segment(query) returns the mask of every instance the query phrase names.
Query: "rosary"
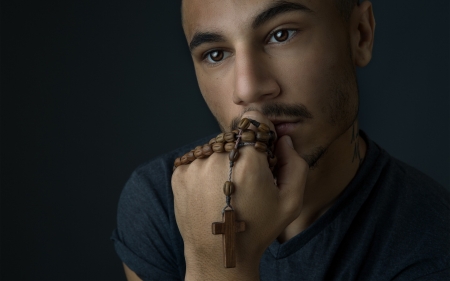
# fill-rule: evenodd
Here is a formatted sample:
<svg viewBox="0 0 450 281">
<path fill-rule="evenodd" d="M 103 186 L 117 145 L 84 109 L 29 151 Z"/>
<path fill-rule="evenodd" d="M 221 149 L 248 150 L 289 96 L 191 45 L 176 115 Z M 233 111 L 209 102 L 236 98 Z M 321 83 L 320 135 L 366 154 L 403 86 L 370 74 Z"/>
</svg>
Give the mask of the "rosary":
<svg viewBox="0 0 450 281">
<path fill-rule="evenodd" d="M 242 118 L 238 126 L 238 129 L 231 132 L 222 133 L 202 146 L 198 146 L 181 157 L 177 158 L 174 163 L 174 169 L 179 166 L 189 164 L 196 159 L 200 159 L 208 157 L 215 152 L 229 152 L 229 172 L 228 179 L 223 186 L 223 191 L 226 197 L 226 205 L 222 211 L 222 222 L 212 222 L 212 234 L 217 235 L 222 233 L 223 247 L 223 260 L 225 268 L 232 268 L 236 267 L 236 255 L 235 253 L 236 233 L 245 231 L 245 222 L 236 220 L 236 215 L 231 203 L 231 196 L 234 192 L 235 188 L 234 183 L 231 181 L 234 164 L 239 157 L 239 148 L 246 146 L 253 146 L 259 152 L 267 153 L 268 163 L 272 171 L 278 161 L 273 153 L 274 143 L 276 139 L 275 133 L 271 131 L 268 125 L 259 122 L 248 118 Z M 258 129 L 256 133 L 252 130 L 248 129 L 251 123 Z"/>
</svg>

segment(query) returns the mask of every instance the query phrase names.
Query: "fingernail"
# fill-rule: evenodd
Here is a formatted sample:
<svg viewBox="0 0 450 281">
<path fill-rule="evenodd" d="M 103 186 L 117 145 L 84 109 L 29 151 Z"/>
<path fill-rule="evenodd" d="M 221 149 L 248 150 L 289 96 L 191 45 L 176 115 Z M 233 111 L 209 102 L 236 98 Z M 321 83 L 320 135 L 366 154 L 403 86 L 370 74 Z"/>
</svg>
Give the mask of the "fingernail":
<svg viewBox="0 0 450 281">
<path fill-rule="evenodd" d="M 285 136 L 287 144 L 292 148 L 295 148 L 293 147 L 292 138 L 291 140 L 290 136 L 285 135 L 287 136 Z"/>
</svg>

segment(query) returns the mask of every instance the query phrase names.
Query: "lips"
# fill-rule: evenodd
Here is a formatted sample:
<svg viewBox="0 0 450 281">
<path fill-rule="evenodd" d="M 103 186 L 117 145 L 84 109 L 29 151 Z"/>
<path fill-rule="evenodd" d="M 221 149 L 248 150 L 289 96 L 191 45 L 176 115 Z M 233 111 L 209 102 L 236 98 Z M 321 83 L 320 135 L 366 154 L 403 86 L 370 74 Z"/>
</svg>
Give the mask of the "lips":
<svg viewBox="0 0 450 281">
<path fill-rule="evenodd" d="M 294 131 L 297 126 L 299 122 L 300 121 L 291 121 L 271 120 L 274 125 L 277 135 L 278 139 L 279 138 L 284 135 L 287 135 Z"/>
</svg>

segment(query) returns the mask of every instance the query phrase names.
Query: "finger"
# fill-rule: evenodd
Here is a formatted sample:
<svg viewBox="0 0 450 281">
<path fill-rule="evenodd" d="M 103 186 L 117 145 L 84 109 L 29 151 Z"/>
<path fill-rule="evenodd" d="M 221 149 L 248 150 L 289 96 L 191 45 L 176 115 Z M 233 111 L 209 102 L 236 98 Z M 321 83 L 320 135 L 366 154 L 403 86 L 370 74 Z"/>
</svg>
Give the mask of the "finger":
<svg viewBox="0 0 450 281">
<path fill-rule="evenodd" d="M 243 114 L 242 118 L 249 118 L 265 124 L 268 125 L 271 131 L 275 132 L 275 128 L 272 122 L 264 115 L 261 112 L 257 111 L 248 111 Z M 250 126 L 255 130 L 257 129 L 254 126 Z"/>
<path fill-rule="evenodd" d="M 280 199 L 283 201 L 282 204 L 286 211 L 295 213 L 298 215 L 302 207 L 304 191 L 307 176 L 309 171 L 309 167 L 305 160 L 301 158 L 293 147 L 292 140 L 288 135 L 284 135 L 278 140 L 276 150 L 276 155 L 278 159 L 277 184 L 280 191 Z"/>
<path fill-rule="evenodd" d="M 261 172 L 261 169 L 266 169 L 265 174 L 268 178 L 269 174 L 272 182 L 273 182 L 272 172 L 271 174 L 269 168 L 267 164 L 267 154 L 259 152 L 254 149 L 247 147 L 241 147 L 240 151 L 243 157 L 238 161 L 237 165 L 247 167 L 245 170 L 248 172 L 253 171 L 257 174 Z M 251 119 L 263 124 L 267 125 L 272 132 L 276 134 L 275 132 L 275 128 L 272 122 L 264 115 L 258 111 L 247 111 L 242 115 L 242 119 L 245 118 Z M 254 125 L 250 125 L 249 129 L 253 130 L 253 131 L 257 132 L 258 130 Z M 249 155 L 254 155 L 250 157 L 246 157 Z M 255 163 L 255 156 L 257 160 Z"/>
</svg>

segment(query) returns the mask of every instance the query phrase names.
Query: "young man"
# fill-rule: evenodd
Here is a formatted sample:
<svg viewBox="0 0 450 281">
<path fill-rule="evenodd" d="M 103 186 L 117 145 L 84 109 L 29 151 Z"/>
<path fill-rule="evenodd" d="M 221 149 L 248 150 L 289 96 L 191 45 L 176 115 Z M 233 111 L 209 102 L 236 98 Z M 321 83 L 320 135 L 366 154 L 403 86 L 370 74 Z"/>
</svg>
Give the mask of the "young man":
<svg viewBox="0 0 450 281">
<path fill-rule="evenodd" d="M 125 187 L 119 205 L 118 228 L 113 235 L 117 252 L 123 261 L 128 280 L 320 280 L 327 279 L 402 280 L 423 279 L 430 280 L 450 278 L 449 265 L 450 196 L 446 190 L 421 173 L 391 157 L 358 130 L 358 90 L 354 67 L 364 67 L 371 59 L 375 25 L 371 3 L 366 1 L 359 4 L 352 0 L 291 0 L 287 1 L 257 0 L 226 1 L 222 0 L 184 0 L 182 4 L 183 26 L 192 56 L 199 85 L 203 96 L 223 131 L 232 131 L 241 118 L 250 118 L 266 124 L 278 135 L 274 153 L 278 160 L 275 177 L 269 168 L 266 155 L 250 147 L 241 147 L 239 159 L 233 167 L 233 180 L 237 189 L 232 195 L 232 204 L 238 220 L 246 223 L 245 231 L 235 234 L 236 268 L 223 267 L 222 235 L 211 235 L 211 223 L 221 221 L 225 198 L 221 188 L 229 173 L 228 154 L 216 153 L 172 170 L 173 160 L 197 145 L 208 142 L 209 138 L 187 146 L 150 162 L 137 169 Z"/>
</svg>

